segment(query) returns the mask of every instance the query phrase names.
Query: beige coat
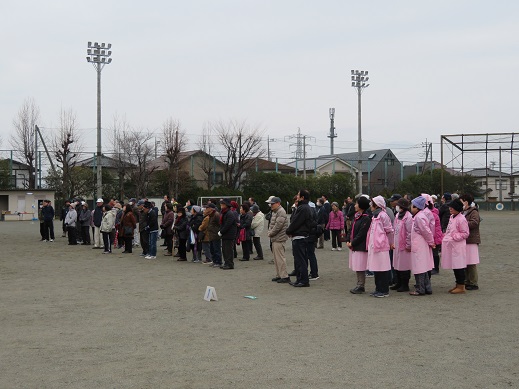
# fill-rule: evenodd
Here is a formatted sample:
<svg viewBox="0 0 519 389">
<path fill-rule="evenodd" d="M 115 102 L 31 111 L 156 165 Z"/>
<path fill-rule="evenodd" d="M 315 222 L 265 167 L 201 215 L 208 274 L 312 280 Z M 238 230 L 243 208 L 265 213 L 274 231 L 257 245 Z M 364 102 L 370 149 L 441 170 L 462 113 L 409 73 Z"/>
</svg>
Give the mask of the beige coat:
<svg viewBox="0 0 519 389">
<path fill-rule="evenodd" d="M 284 242 L 288 240 L 286 233 L 287 227 L 288 229 L 289 221 L 286 212 L 282 206 L 279 206 L 276 211 L 272 210 L 272 215 L 268 231 L 268 236 L 272 242 Z"/>
<path fill-rule="evenodd" d="M 251 226 L 251 229 L 254 230 L 254 236 L 256 237 L 260 236 L 263 232 L 264 228 L 264 220 L 265 222 L 264 214 L 260 211 L 254 215 Z"/>
</svg>

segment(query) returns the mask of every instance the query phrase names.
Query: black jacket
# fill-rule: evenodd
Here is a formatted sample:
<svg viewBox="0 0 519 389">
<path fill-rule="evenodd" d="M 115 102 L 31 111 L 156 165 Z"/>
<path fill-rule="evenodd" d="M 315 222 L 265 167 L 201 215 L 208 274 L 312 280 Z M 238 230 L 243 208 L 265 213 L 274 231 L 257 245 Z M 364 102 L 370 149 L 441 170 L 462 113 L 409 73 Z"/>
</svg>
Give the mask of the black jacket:
<svg viewBox="0 0 519 389">
<path fill-rule="evenodd" d="M 347 233 L 347 237 L 346 241 L 351 243 L 353 251 L 367 252 L 366 241 L 368 232 L 370 227 L 371 222 L 371 218 L 366 212 L 364 214 L 352 222 L 353 236 L 353 240 L 351 237 L 351 230 Z"/>
<path fill-rule="evenodd" d="M 329 220 L 329 216 L 331 211 L 332 210 L 331 205 L 329 202 L 325 202 L 322 207 L 324 210 L 325 224 L 327 224 Z"/>
<path fill-rule="evenodd" d="M 99 207 L 100 206 L 96 206 L 94 210 L 93 221 L 94 226 L 98 227 L 102 226 L 101 225 L 103 214 L 103 206 Z"/>
<path fill-rule="evenodd" d="M 188 229 L 187 231 L 188 220 L 186 216 L 182 216 L 178 221 L 178 223 L 176 219 L 175 223 L 173 227 L 176 232 L 177 232 L 179 239 L 188 239 Z"/>
<path fill-rule="evenodd" d="M 450 212 L 449 207 L 446 202 L 445 204 L 444 204 L 440 207 L 439 211 L 439 215 L 442 232 L 445 232 L 449 223 L 450 217 Z"/>
<path fill-rule="evenodd" d="M 323 206 L 319 206 L 317 209 L 317 223 L 321 225 L 326 225 L 327 223 L 327 219 L 329 218 L 329 214 L 327 214 L 325 209 Z"/>
<path fill-rule="evenodd" d="M 240 229 L 245 227 L 246 239 L 249 240 L 251 239 L 251 226 L 253 217 L 250 213 L 246 213 L 244 214 L 240 214 Z"/>
<path fill-rule="evenodd" d="M 313 218 L 309 223 L 310 228 L 309 237 L 309 241 L 312 242 L 317 242 L 318 240 L 317 232 L 318 218 L 318 212 L 317 208 L 314 208 L 310 207 L 310 208 L 312 212 Z"/>
<path fill-rule="evenodd" d="M 192 231 L 196 234 L 198 234 L 200 225 L 202 224 L 204 217 L 202 212 L 199 212 L 194 215 L 193 215 L 189 221 L 189 225 Z"/>
<path fill-rule="evenodd" d="M 298 206 L 294 214 L 292 215 L 289 226 L 286 231 L 286 234 L 290 236 L 303 236 L 308 237 L 310 233 L 312 220 L 314 220 L 314 214 L 307 201 L 304 200 L 299 202 Z"/>
<path fill-rule="evenodd" d="M 42 208 L 42 212 L 43 218 L 45 221 L 51 221 L 53 220 L 55 215 L 53 207 L 51 205 L 47 205 Z"/>
<path fill-rule="evenodd" d="M 354 203 L 348 203 L 345 209 L 345 220 L 346 218 L 351 221 L 355 220 L 354 219 L 355 213 L 355 207 Z"/>
<path fill-rule="evenodd" d="M 222 211 L 222 220 L 220 228 L 221 240 L 232 240 L 236 239 L 237 231 L 237 226 L 235 214 L 231 209 L 227 209 L 229 210 L 224 213 Z"/>
<path fill-rule="evenodd" d="M 158 222 L 158 217 L 156 212 L 152 209 L 151 209 L 147 212 L 146 223 L 147 221 L 146 226 L 149 227 L 148 231 L 156 231 L 159 229 Z"/>
</svg>

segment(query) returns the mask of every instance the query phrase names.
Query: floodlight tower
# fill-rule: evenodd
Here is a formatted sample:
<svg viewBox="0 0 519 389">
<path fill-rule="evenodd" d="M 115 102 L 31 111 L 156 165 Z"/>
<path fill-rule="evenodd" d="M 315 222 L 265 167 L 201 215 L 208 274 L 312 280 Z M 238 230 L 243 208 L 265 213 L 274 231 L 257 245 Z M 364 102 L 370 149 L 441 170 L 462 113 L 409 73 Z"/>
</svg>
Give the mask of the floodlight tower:
<svg viewBox="0 0 519 389">
<path fill-rule="evenodd" d="M 101 72 L 106 64 L 110 64 L 112 60 L 110 57 L 112 53 L 110 50 L 111 48 L 111 44 L 109 44 L 94 42 L 96 43 L 88 42 L 87 55 L 87 62 L 92 63 L 97 73 L 97 142 L 96 165 L 97 178 L 96 191 L 96 198 L 102 198 L 102 174 L 101 151 Z"/>
<path fill-rule="evenodd" d="M 358 176 L 357 185 L 359 194 L 362 193 L 362 183 L 363 179 L 362 174 L 362 146 L 361 123 L 361 97 L 363 89 L 368 87 L 367 81 L 369 80 L 368 71 L 351 70 L 352 87 L 357 90 L 358 98 Z"/>
</svg>

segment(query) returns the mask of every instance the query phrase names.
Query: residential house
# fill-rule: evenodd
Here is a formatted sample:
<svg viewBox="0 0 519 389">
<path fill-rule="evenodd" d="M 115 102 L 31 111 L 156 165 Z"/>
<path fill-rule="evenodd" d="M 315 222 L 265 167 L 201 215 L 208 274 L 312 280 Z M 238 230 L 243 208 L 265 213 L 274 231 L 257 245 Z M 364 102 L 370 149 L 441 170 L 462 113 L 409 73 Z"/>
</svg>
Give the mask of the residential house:
<svg viewBox="0 0 519 389">
<path fill-rule="evenodd" d="M 354 166 L 346 161 L 336 156 L 328 157 L 310 158 L 303 160 L 297 160 L 286 164 L 292 169 L 292 173 L 298 175 L 302 175 L 306 172 L 307 175 L 327 174 L 332 175 L 338 173 L 349 173 L 355 176 L 358 171 Z"/>
<path fill-rule="evenodd" d="M 517 194 L 519 189 L 519 182 L 515 179 L 519 174 L 512 174 L 501 172 L 500 171 L 488 168 L 479 168 L 464 172 L 477 178 L 477 183 L 483 193 L 483 197 L 485 201 L 497 201 L 510 200 L 512 194 Z"/>
<path fill-rule="evenodd" d="M 179 171 L 188 173 L 190 178 L 194 179 L 197 186 L 208 189 L 221 184 L 223 181 L 225 165 L 215 157 L 212 156 L 202 150 L 192 150 L 179 153 L 178 162 Z M 155 171 L 167 170 L 168 166 L 166 155 L 162 155 L 157 158 L 149 162 L 150 167 L 155 167 Z"/>
<path fill-rule="evenodd" d="M 376 195 L 380 193 L 385 189 L 393 190 L 402 179 L 403 173 L 403 168 L 401 163 L 390 149 L 381 149 L 379 150 L 363 151 L 360 156 L 362 163 L 363 180 L 362 185 L 362 192 L 372 195 Z M 317 158 L 324 158 L 337 157 L 346 162 L 357 169 L 358 167 L 359 156 L 358 152 L 336 154 L 333 156 L 325 155 Z"/>
<path fill-rule="evenodd" d="M 3 186 L 10 189 L 27 189 L 29 186 L 29 173 L 30 175 L 29 165 L 9 158 L 7 159 L 0 159 L 0 167 L 5 173 L 6 178 L 9 177 L 8 182 L 3 183 Z"/>
<path fill-rule="evenodd" d="M 408 178 L 409 176 L 421 174 L 425 172 L 430 172 L 435 169 L 441 169 L 443 165 L 439 162 L 435 161 L 428 161 L 426 162 L 422 161 L 411 165 L 407 165 L 403 166 L 403 179 Z M 443 170 L 453 175 L 458 175 L 459 172 L 444 165 L 443 166 Z"/>
</svg>

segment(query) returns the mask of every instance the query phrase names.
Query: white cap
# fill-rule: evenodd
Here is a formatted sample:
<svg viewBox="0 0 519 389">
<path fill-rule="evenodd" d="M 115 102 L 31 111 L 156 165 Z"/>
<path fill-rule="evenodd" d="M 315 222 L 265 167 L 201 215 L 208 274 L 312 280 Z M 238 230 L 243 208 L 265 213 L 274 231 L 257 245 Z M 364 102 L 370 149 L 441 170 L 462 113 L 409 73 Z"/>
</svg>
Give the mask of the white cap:
<svg viewBox="0 0 519 389">
<path fill-rule="evenodd" d="M 271 203 L 272 199 L 276 196 L 269 196 L 268 200 L 264 201 L 267 203 Z"/>
<path fill-rule="evenodd" d="M 81 201 L 81 205 L 85 205 L 87 203 L 85 201 Z"/>
<path fill-rule="evenodd" d="M 104 203 L 104 200 L 102 198 L 98 198 L 96 202 L 99 203 L 99 202 Z"/>
</svg>

